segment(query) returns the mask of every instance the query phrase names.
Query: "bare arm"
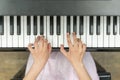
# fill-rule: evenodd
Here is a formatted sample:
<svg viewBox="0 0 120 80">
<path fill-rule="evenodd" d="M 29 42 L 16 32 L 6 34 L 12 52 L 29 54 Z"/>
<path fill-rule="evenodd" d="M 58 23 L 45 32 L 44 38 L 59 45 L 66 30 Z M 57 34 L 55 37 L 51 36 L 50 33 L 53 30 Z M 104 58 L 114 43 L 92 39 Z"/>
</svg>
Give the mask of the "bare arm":
<svg viewBox="0 0 120 80">
<path fill-rule="evenodd" d="M 91 80 L 91 79 L 88 73 L 85 68 L 84 64 L 83 63 L 83 57 L 85 53 L 86 49 L 86 45 L 84 44 L 82 44 L 81 40 L 76 37 L 75 33 L 73 33 L 73 44 L 71 41 L 69 33 L 67 33 L 67 40 L 69 48 L 69 49 L 68 53 L 67 50 L 66 52 L 63 45 L 62 44 L 60 50 L 71 63 L 77 73 L 78 76 L 80 80 Z"/>
<path fill-rule="evenodd" d="M 42 37 L 44 36 L 38 36 L 37 39 L 36 38 L 34 44 L 30 44 L 28 45 L 28 49 L 29 49 L 33 57 L 34 61 L 34 63 L 33 63 L 31 68 L 30 69 L 30 70 L 26 75 L 23 80 L 35 80 L 45 65 L 48 59 L 51 52 L 51 47 L 47 40 Z M 34 46 L 34 49 L 31 47 Z"/>
</svg>

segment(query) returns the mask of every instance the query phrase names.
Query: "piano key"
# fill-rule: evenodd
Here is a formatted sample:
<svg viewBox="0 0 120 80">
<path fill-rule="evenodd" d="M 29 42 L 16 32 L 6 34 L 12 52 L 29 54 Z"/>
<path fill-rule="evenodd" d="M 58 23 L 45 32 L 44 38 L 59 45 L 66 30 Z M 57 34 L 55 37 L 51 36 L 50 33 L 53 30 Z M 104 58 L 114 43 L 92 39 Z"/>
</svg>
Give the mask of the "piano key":
<svg viewBox="0 0 120 80">
<path fill-rule="evenodd" d="M 54 33 L 53 38 L 54 38 L 53 41 L 54 43 L 52 47 L 56 47 L 54 48 L 58 47 L 58 37 L 56 31 L 57 33 L 57 16 L 53 16 L 54 29 Z"/>
<path fill-rule="evenodd" d="M 34 18 L 33 25 L 34 23 L 34 28 L 33 29 L 34 35 L 37 35 L 37 16 L 32 17 Z"/>
<path fill-rule="evenodd" d="M 61 27 L 60 22 L 61 24 L 60 20 L 61 22 L 61 17 L 59 16 L 57 16 L 57 35 L 60 35 L 61 34 L 61 30 L 60 25 Z"/>
<path fill-rule="evenodd" d="M 6 48 L 7 46 L 7 36 L 6 38 L 7 34 L 7 16 L 4 16 L 4 33 L 3 34 L 5 35 L 2 35 L 2 47 Z"/>
<path fill-rule="evenodd" d="M 21 33 L 21 23 L 20 25 L 21 21 L 20 23 L 21 19 L 20 16 L 17 16 L 17 35 L 20 35 Z"/>
<path fill-rule="evenodd" d="M 73 16 L 70 16 L 70 29 L 71 27 L 70 31 L 71 30 L 70 34 L 72 35 L 73 31 L 74 33 L 73 28 Z M 73 36 L 71 36 L 71 42 L 73 42 Z"/>
<path fill-rule="evenodd" d="M 77 16 L 77 27 L 76 31 L 77 35 L 76 33 L 77 38 L 81 38 L 79 32 L 80 28 L 79 30 L 80 26 L 80 16 Z"/>
<path fill-rule="evenodd" d="M 99 35 L 100 35 L 100 16 L 97 16 L 97 21 L 96 25 L 97 23 L 96 30 L 96 34 Z"/>
<path fill-rule="evenodd" d="M 82 35 L 84 34 L 84 29 L 83 25 L 84 23 L 84 19 L 83 21 L 84 17 L 82 16 L 80 16 L 80 23 L 79 34 Z"/>
<path fill-rule="evenodd" d="M 7 16 L 7 20 L 6 18 L 7 22 L 7 47 L 13 47 L 13 33 L 14 35 L 13 31 L 14 33 L 13 29 L 14 31 L 13 27 L 14 29 L 14 25 L 13 16 Z M 13 30 L 10 29 L 12 28 Z"/>
<path fill-rule="evenodd" d="M 107 26 L 106 24 L 107 30 L 106 28 L 107 32 L 106 30 L 107 35 L 110 35 L 110 16 L 107 16 Z"/>
<path fill-rule="evenodd" d="M 52 29 L 54 29 L 53 24 L 53 16 L 50 16 L 50 35 L 53 35 L 54 34 L 54 30 Z"/>
<path fill-rule="evenodd" d="M 73 16 L 73 33 L 74 31 L 77 35 L 76 31 L 77 25 L 77 17 L 75 16 Z"/>
<path fill-rule="evenodd" d="M 23 32 L 24 27 L 22 26 L 24 26 L 23 21 L 24 23 L 24 17 L 22 16 L 20 16 L 20 27 L 21 25 L 20 30 L 20 35 L 18 35 L 18 46 L 19 48 L 24 46 L 24 30 Z"/>
<path fill-rule="evenodd" d="M 19 45 L 18 41 L 17 28 L 17 16 L 14 16 L 14 29 L 13 42 L 13 47 L 18 47 L 18 43 Z"/>
<path fill-rule="evenodd" d="M 115 46 L 114 43 L 115 40 L 114 40 L 113 27 L 113 16 L 110 16 L 110 32 L 111 32 L 109 36 L 110 36 L 109 39 L 109 47 L 114 47 Z"/>
<path fill-rule="evenodd" d="M 2 36 L 0 34 L 0 49 L 2 46 Z"/>
<path fill-rule="evenodd" d="M 4 33 L 4 17 L 2 16 L 0 16 L 0 47 L 2 47 L 2 36 Z"/>
<path fill-rule="evenodd" d="M 24 32 L 24 47 L 27 47 L 30 42 L 31 29 L 31 28 L 30 24 L 31 26 L 30 21 L 30 16 L 24 16 L 24 30 L 23 28 Z"/>
<path fill-rule="evenodd" d="M 87 21 L 86 22 L 86 26 L 87 34 L 87 38 L 86 36 L 87 40 L 85 41 L 87 41 L 86 45 L 88 46 L 86 47 L 92 47 L 92 35 L 90 33 L 90 17 L 88 16 L 86 16 Z"/>
<path fill-rule="evenodd" d="M 93 29 L 92 42 L 92 47 L 97 47 L 97 43 L 98 39 L 97 41 L 98 38 L 96 37 L 98 37 L 96 33 L 97 28 L 96 30 L 97 26 L 97 17 L 95 16 L 93 16 Z"/>
<path fill-rule="evenodd" d="M 53 16 L 50 16 L 50 35 L 53 35 L 54 34 L 54 30 L 52 29 L 54 29 L 53 22 Z"/>
<path fill-rule="evenodd" d="M 98 39 L 97 45 L 98 43 L 97 47 L 103 47 L 104 45 L 103 41 L 104 39 L 104 34 L 106 34 L 102 32 L 104 32 L 103 28 L 104 30 L 104 17 L 102 16 L 100 16 L 100 35 L 97 35 L 98 37 L 97 41 Z"/>
<path fill-rule="evenodd" d="M 41 35 L 40 34 L 40 16 L 37 16 L 37 36 Z"/>
<path fill-rule="evenodd" d="M 58 43 L 59 41 L 58 46 L 58 47 L 62 46 L 60 45 L 64 43 L 63 37 L 64 39 L 63 35 L 64 37 L 63 33 L 64 35 L 63 25 L 64 27 L 64 16 L 60 16 L 60 27 L 59 25 L 60 29 L 60 35 L 58 35 Z M 59 29 L 59 28 L 58 27 L 58 29 Z M 59 34 L 59 31 L 58 32 Z"/>
<path fill-rule="evenodd" d="M 0 16 L 0 35 L 4 35 L 4 17 L 2 16 Z"/>
<path fill-rule="evenodd" d="M 31 24 L 31 32 L 30 39 L 30 43 L 34 43 L 35 37 L 33 30 L 34 30 L 33 17 L 34 16 L 30 16 Z"/>
<path fill-rule="evenodd" d="M 108 23 L 107 22 L 107 18 L 108 17 L 104 16 L 104 28 L 103 26 L 104 30 L 103 28 L 104 32 L 103 31 L 104 35 L 104 41 L 103 45 L 105 46 L 102 47 L 109 47 L 109 35 L 107 34 L 108 32 L 107 33 L 108 29 L 107 31 L 108 28 L 106 27 Z M 109 30 L 110 30 L 110 29 L 109 28 Z"/>
<path fill-rule="evenodd" d="M 67 33 L 70 33 L 70 16 L 67 16 Z"/>
<path fill-rule="evenodd" d="M 67 22 L 70 21 L 70 19 L 69 20 L 67 20 L 68 18 L 67 16 L 64 16 L 64 25 L 63 28 L 64 28 L 64 37 L 63 40 L 64 40 L 64 47 L 68 47 L 67 38 L 66 36 L 67 33 L 70 33 L 70 24 L 67 24 L 71 22 Z M 69 28 L 68 31 L 67 28 Z M 70 17 L 69 17 L 70 18 Z"/>
<path fill-rule="evenodd" d="M 116 47 L 120 47 L 120 37 L 119 33 L 120 29 L 120 17 L 119 16 L 115 16 L 117 17 L 117 23 L 116 28 L 117 32 L 115 36 L 114 34 L 115 38 L 115 42 L 114 40 L 115 44 L 114 42 L 115 46 Z"/>
<path fill-rule="evenodd" d="M 44 33 L 43 34 L 46 39 L 47 37 L 47 24 L 46 26 L 47 22 L 47 16 L 44 16 Z"/>
<path fill-rule="evenodd" d="M 10 24 L 9 25 L 10 25 L 10 35 L 14 35 L 14 17 L 13 16 L 10 16 L 10 20 L 8 16 L 8 21 L 10 21 Z M 9 23 L 9 22 L 8 22 Z"/>
<path fill-rule="evenodd" d="M 87 21 L 87 17 L 85 16 L 83 16 L 83 25 L 84 29 L 83 30 L 84 34 L 80 36 L 82 37 L 81 38 L 82 42 L 86 44 L 88 42 L 86 42 L 87 30 L 86 28 L 87 24 L 86 26 Z"/>
<path fill-rule="evenodd" d="M 40 16 L 40 35 L 43 35 L 44 31 L 44 23 L 43 20 L 44 22 L 44 17 L 42 16 Z"/>
<path fill-rule="evenodd" d="M 89 28 L 90 26 L 89 31 L 90 29 L 89 34 L 92 35 L 93 35 L 93 16 L 90 16 L 90 23 Z"/>
<path fill-rule="evenodd" d="M 27 31 L 24 31 L 28 33 L 26 34 L 29 35 L 31 34 L 31 29 L 30 20 L 30 16 L 26 16 L 26 19 L 24 19 L 28 22 L 25 22 L 25 23 L 27 27 Z"/>
<path fill-rule="evenodd" d="M 48 40 L 51 44 L 52 47 L 53 43 L 53 37 L 50 33 L 50 27 L 51 29 L 50 24 L 50 16 L 46 16 L 47 18 L 47 23 L 46 21 L 47 25 L 46 24 L 47 28 L 47 38 Z"/>
<path fill-rule="evenodd" d="M 113 35 L 116 35 L 117 33 L 117 16 L 114 16 L 113 19 Z"/>
</svg>

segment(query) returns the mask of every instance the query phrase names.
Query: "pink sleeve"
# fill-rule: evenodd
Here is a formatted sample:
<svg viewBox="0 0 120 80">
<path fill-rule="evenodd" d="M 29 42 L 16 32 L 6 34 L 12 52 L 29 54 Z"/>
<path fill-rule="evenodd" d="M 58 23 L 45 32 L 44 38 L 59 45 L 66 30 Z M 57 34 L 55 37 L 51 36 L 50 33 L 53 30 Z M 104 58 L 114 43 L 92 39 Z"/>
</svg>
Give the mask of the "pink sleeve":
<svg viewBox="0 0 120 80">
<path fill-rule="evenodd" d="M 93 80 L 99 80 L 99 75 L 98 77 L 96 66 L 94 61 L 90 53 L 91 52 L 86 52 L 86 53 L 83 60 L 85 66 L 88 72 L 92 79 Z"/>
</svg>

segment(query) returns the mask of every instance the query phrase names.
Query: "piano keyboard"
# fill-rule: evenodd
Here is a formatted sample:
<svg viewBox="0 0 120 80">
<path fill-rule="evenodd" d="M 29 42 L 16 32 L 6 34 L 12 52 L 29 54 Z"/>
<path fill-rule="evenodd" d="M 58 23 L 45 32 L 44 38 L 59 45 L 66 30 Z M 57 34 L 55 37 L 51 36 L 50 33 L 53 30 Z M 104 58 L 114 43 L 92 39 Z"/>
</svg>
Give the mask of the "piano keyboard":
<svg viewBox="0 0 120 80">
<path fill-rule="evenodd" d="M 76 32 L 77 37 L 80 38 L 81 38 L 82 42 L 86 44 L 88 48 L 116 48 L 120 47 L 120 16 L 0 16 L 0 48 L 26 48 L 29 43 L 33 43 L 36 36 L 40 35 L 44 35 L 48 40 L 51 44 L 53 48 L 56 48 L 60 46 L 60 44 L 64 44 L 66 48 L 67 47 L 66 34 L 68 31 L 71 35 L 72 32 Z"/>
</svg>

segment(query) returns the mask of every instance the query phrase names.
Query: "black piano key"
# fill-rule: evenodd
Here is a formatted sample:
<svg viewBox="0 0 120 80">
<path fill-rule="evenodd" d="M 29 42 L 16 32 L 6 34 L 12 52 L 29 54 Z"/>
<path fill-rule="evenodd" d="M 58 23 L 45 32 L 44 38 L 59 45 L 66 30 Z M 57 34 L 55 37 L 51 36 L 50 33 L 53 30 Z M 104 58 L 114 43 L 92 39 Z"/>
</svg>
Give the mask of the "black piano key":
<svg viewBox="0 0 120 80">
<path fill-rule="evenodd" d="M 113 19 L 113 35 L 116 35 L 117 33 L 117 16 L 114 16 Z"/>
<path fill-rule="evenodd" d="M 93 16 L 90 16 L 90 20 L 89 18 L 90 22 L 89 29 L 90 30 L 89 33 L 91 35 L 93 35 Z"/>
<path fill-rule="evenodd" d="M 33 33 L 35 35 L 37 35 L 37 16 L 34 16 L 34 21 L 33 24 L 34 22 L 33 30 L 34 28 Z"/>
<path fill-rule="evenodd" d="M 83 16 L 80 16 L 80 20 L 79 24 L 80 22 L 79 30 L 79 34 L 82 35 L 84 34 L 84 29 L 83 25 L 84 21 L 83 18 L 84 20 Z"/>
<path fill-rule="evenodd" d="M 27 16 L 27 35 L 31 35 L 31 21 L 30 16 Z"/>
<path fill-rule="evenodd" d="M 68 33 L 70 34 L 70 16 L 67 16 L 67 30 L 66 28 L 67 32 Z"/>
<path fill-rule="evenodd" d="M 50 35 L 53 35 L 54 34 L 54 30 L 53 21 L 53 16 L 50 16 Z"/>
<path fill-rule="evenodd" d="M 14 35 L 14 17 L 12 16 L 10 16 L 10 35 Z"/>
<path fill-rule="evenodd" d="M 97 21 L 96 26 L 97 24 L 96 29 L 96 34 L 99 35 L 100 35 L 100 16 L 97 16 Z"/>
<path fill-rule="evenodd" d="M 40 35 L 43 35 L 44 31 L 44 22 L 43 19 L 44 21 L 44 16 L 40 16 Z"/>
<path fill-rule="evenodd" d="M 2 16 L 0 16 L 0 35 L 4 35 L 4 17 Z"/>
<path fill-rule="evenodd" d="M 21 20 L 20 16 L 17 16 L 17 35 L 21 35 Z"/>
<path fill-rule="evenodd" d="M 61 30 L 60 27 L 61 19 L 60 21 L 60 16 L 57 16 L 57 28 L 56 32 L 57 30 L 57 35 L 60 35 Z"/>
<path fill-rule="evenodd" d="M 107 16 L 107 27 L 106 25 L 107 29 L 106 34 L 109 35 L 110 35 L 110 16 Z"/>
<path fill-rule="evenodd" d="M 77 35 L 77 16 L 73 16 L 73 33 L 74 31 Z"/>
</svg>

